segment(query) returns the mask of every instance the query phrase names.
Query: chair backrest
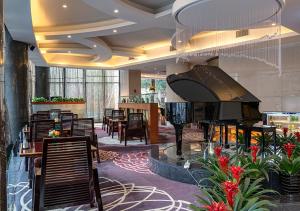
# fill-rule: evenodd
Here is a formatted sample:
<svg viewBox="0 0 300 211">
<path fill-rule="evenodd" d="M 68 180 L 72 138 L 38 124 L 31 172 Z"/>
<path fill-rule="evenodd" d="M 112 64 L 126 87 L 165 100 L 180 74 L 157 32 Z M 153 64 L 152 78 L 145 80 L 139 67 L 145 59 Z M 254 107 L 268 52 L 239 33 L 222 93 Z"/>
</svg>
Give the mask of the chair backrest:
<svg viewBox="0 0 300 211">
<path fill-rule="evenodd" d="M 93 142 L 95 133 L 94 128 L 94 119 L 92 118 L 80 118 L 76 119 L 73 119 L 71 132 L 72 136 L 89 136 Z"/>
<path fill-rule="evenodd" d="M 89 137 L 71 137 L 67 138 L 44 139 L 41 175 L 40 194 L 40 210 L 57 208 L 60 207 L 76 206 L 84 204 L 92 203 L 93 199 L 92 184 L 92 169 L 91 146 Z"/>
<path fill-rule="evenodd" d="M 72 123 L 74 116 L 74 114 L 69 112 L 70 113 L 61 113 L 60 117 L 61 123 L 61 133 L 64 130 L 71 130 L 72 128 Z"/>
<path fill-rule="evenodd" d="M 106 117 L 112 117 L 112 113 L 114 109 L 112 108 L 105 108 L 104 115 Z"/>
<path fill-rule="evenodd" d="M 139 130 L 144 128 L 143 115 L 143 113 L 130 113 L 128 114 L 127 129 L 130 130 Z"/>
<path fill-rule="evenodd" d="M 112 113 L 112 119 L 124 119 L 125 118 L 124 111 L 125 110 L 113 110 Z"/>
<path fill-rule="evenodd" d="M 30 122 L 30 141 L 41 141 L 44 139 L 42 138 L 48 137 L 49 133 L 49 130 L 53 130 L 55 126 L 55 124 L 54 120 L 35 120 Z"/>
<path fill-rule="evenodd" d="M 35 114 L 32 114 L 31 116 L 31 120 L 48 120 L 49 118 L 49 112 L 45 113 L 47 112 L 39 112 Z"/>
<path fill-rule="evenodd" d="M 55 119 L 55 118 L 59 119 L 60 118 L 61 110 L 59 109 L 52 109 L 50 110 L 49 111 L 50 119 Z"/>
</svg>

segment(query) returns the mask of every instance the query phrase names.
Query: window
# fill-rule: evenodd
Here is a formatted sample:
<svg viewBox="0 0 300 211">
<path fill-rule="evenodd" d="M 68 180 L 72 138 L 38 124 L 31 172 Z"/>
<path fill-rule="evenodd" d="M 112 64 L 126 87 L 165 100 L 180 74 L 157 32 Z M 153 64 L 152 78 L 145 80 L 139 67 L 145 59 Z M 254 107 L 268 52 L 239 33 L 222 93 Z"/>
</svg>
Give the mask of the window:
<svg viewBox="0 0 300 211">
<path fill-rule="evenodd" d="M 77 98 L 81 97 L 86 100 L 86 105 L 87 109 L 86 111 L 87 117 L 93 117 L 96 121 L 102 120 L 104 108 L 117 108 L 118 104 L 119 96 L 119 70 L 90 70 L 71 68 L 64 68 L 50 67 L 50 77 L 49 81 L 50 91 L 50 96 L 57 96 Z"/>
</svg>

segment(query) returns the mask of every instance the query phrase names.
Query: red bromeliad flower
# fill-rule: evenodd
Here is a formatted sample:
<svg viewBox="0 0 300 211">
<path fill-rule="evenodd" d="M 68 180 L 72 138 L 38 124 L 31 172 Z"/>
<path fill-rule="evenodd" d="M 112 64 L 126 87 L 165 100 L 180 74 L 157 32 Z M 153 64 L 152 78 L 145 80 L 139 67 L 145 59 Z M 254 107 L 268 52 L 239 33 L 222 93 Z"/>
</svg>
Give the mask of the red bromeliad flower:
<svg viewBox="0 0 300 211">
<path fill-rule="evenodd" d="M 257 158 L 257 152 L 259 151 L 259 147 L 257 146 L 250 146 L 249 149 L 251 150 L 251 154 L 253 163 L 255 163 Z"/>
<path fill-rule="evenodd" d="M 290 159 L 293 153 L 296 146 L 297 145 L 290 143 L 286 143 L 288 144 L 284 144 L 283 146 L 286 153 L 289 159 Z"/>
<path fill-rule="evenodd" d="M 221 156 L 222 148 L 221 146 L 218 146 L 214 148 L 214 152 L 217 158 L 219 158 Z"/>
<path fill-rule="evenodd" d="M 228 168 L 229 158 L 226 156 L 220 156 L 218 159 L 219 166 L 224 173 L 227 174 L 228 172 Z"/>
<path fill-rule="evenodd" d="M 240 178 L 243 173 L 244 173 L 244 169 L 242 167 L 238 166 L 231 166 L 231 171 L 233 178 L 235 178 L 238 184 L 240 182 Z"/>
<path fill-rule="evenodd" d="M 283 133 L 286 138 L 288 132 L 288 128 L 286 127 L 283 128 Z"/>
<path fill-rule="evenodd" d="M 300 142 L 300 132 L 295 132 L 294 134 L 297 138 L 297 142 Z"/>
<path fill-rule="evenodd" d="M 234 198 L 236 194 L 237 194 L 239 190 L 238 185 L 238 183 L 235 183 L 231 181 L 226 181 L 223 183 L 223 187 L 225 194 L 226 192 L 226 197 L 229 205 L 232 207 L 233 207 L 234 203 Z"/>
<path fill-rule="evenodd" d="M 205 207 L 207 210 L 208 211 L 228 211 L 226 204 L 223 202 L 214 202 L 210 205 L 205 206 Z"/>
</svg>

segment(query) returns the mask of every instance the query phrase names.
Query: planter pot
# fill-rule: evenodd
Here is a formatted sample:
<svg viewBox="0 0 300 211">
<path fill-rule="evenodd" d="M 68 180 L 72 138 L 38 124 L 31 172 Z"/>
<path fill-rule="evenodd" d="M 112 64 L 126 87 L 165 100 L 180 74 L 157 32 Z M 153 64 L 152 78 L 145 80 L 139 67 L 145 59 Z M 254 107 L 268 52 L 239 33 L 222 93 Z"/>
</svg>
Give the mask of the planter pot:
<svg viewBox="0 0 300 211">
<path fill-rule="evenodd" d="M 283 194 L 299 194 L 300 192 L 300 174 L 295 175 L 291 176 L 290 175 L 280 174 L 280 178 L 281 192 Z"/>
<path fill-rule="evenodd" d="M 280 177 L 278 173 L 274 171 L 270 170 L 268 173 L 269 179 L 269 181 L 265 180 L 264 179 L 263 186 L 265 189 L 270 189 L 274 190 L 278 192 L 280 192 Z"/>
</svg>

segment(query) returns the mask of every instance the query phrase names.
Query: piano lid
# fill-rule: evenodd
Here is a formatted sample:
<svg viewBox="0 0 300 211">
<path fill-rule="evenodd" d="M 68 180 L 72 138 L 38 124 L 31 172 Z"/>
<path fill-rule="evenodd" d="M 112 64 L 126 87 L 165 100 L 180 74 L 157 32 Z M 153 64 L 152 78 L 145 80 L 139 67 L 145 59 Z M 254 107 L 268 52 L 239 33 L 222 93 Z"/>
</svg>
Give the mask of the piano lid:
<svg viewBox="0 0 300 211">
<path fill-rule="evenodd" d="M 179 96 L 185 100 L 189 102 L 218 102 L 223 101 L 246 102 L 260 102 L 260 100 L 253 95 L 237 82 L 222 70 L 219 67 L 203 65 L 196 65 L 193 69 L 187 72 L 178 74 L 174 74 L 167 77 L 167 81 L 171 89 Z"/>
</svg>

